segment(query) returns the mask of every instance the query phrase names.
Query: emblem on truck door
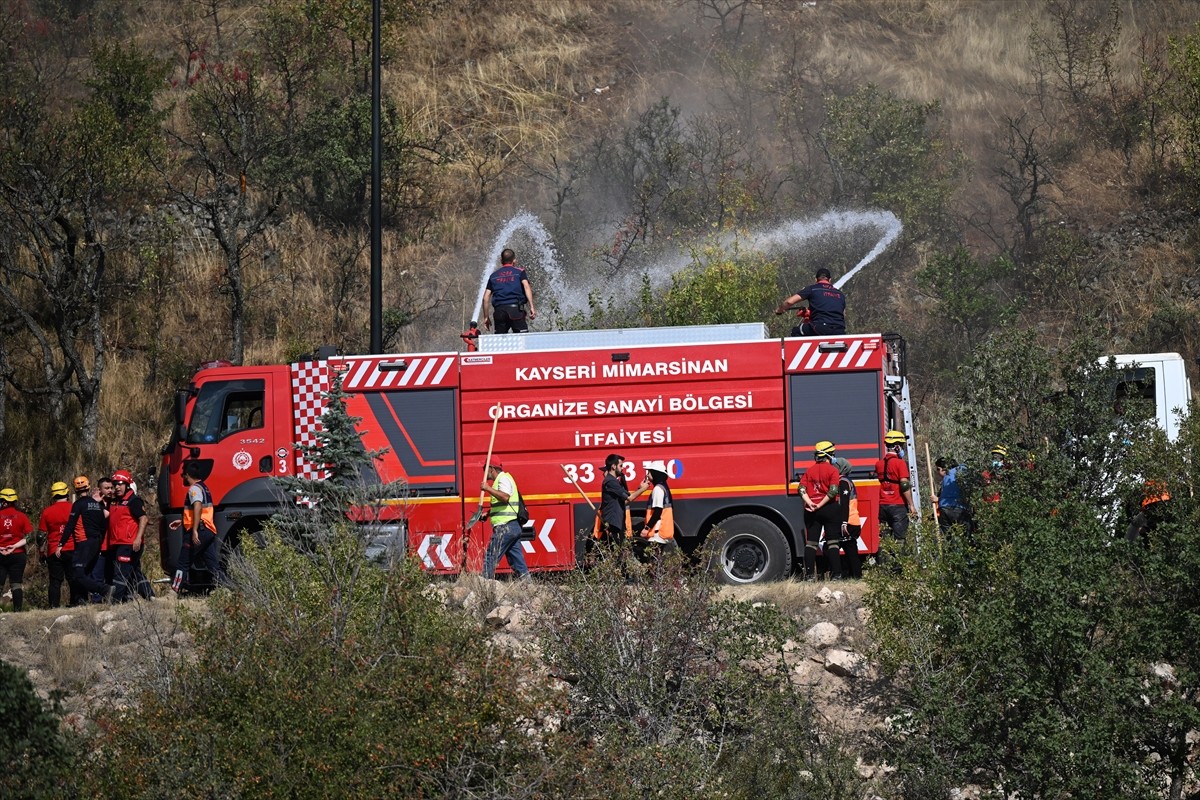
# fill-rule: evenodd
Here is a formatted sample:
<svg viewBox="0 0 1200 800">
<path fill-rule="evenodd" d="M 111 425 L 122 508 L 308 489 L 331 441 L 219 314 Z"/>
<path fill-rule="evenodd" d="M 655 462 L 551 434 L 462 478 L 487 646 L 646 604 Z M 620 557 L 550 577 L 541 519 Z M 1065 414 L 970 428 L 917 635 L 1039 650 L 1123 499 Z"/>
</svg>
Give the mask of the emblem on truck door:
<svg viewBox="0 0 1200 800">
<path fill-rule="evenodd" d="M 249 469 L 253 463 L 253 456 L 248 452 L 243 450 L 235 453 L 232 458 L 232 463 L 235 468 L 243 471 Z"/>
</svg>

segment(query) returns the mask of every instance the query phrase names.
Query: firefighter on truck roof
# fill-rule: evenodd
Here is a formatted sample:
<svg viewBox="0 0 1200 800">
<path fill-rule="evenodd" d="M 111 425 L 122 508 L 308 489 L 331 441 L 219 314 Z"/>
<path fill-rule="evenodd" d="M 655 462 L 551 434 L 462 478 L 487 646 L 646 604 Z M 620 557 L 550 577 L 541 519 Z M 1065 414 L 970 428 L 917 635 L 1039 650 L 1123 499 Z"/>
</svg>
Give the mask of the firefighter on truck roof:
<svg viewBox="0 0 1200 800">
<path fill-rule="evenodd" d="M 781 315 L 803 300 L 808 302 L 807 313 L 800 324 L 794 327 L 791 336 L 810 336 L 841 335 L 846 333 L 845 316 L 846 301 L 843 293 L 831 284 L 831 272 L 823 266 L 815 273 L 816 283 L 805 288 L 787 298 L 775 310 L 775 315 Z"/>
<path fill-rule="evenodd" d="M 501 266 L 489 276 L 482 302 L 483 323 L 486 329 L 492 329 L 492 316 L 495 316 L 495 333 L 519 333 L 528 331 L 528 319 L 537 319 L 532 290 L 524 269 L 516 265 L 514 251 L 506 248 L 501 255 Z"/>
</svg>

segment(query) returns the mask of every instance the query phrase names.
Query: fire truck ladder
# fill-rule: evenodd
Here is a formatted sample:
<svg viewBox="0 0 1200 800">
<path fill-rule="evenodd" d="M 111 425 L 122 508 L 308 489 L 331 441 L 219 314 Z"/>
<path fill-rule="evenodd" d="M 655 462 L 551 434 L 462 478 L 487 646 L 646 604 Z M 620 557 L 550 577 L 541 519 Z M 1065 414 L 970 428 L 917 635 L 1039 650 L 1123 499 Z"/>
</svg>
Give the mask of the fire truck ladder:
<svg viewBox="0 0 1200 800">
<path fill-rule="evenodd" d="M 911 492 L 918 520 L 921 519 L 923 506 L 921 501 L 920 472 L 918 468 L 912 408 L 909 387 L 906 377 L 906 345 L 902 337 L 897 334 L 884 334 L 884 339 L 887 346 L 887 357 L 884 369 L 885 375 L 885 391 L 895 408 L 899 410 L 900 424 L 909 444 L 905 449 L 905 455 L 909 467 Z"/>
</svg>

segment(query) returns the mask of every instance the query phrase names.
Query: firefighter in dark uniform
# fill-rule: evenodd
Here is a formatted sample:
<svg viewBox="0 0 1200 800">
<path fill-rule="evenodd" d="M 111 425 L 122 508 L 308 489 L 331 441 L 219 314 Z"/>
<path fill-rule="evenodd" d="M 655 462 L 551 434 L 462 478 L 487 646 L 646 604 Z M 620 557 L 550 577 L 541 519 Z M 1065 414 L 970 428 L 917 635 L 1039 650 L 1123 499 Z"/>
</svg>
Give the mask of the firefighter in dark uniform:
<svg viewBox="0 0 1200 800">
<path fill-rule="evenodd" d="M 844 294 L 831 284 L 831 272 L 825 268 L 819 268 L 815 274 L 816 283 L 787 298 L 775 311 L 775 315 L 781 315 L 803 300 L 808 302 L 808 319 L 792 329 L 791 336 L 837 335 L 846 334 L 845 314 L 846 302 Z"/>
<path fill-rule="evenodd" d="M 533 294 L 524 269 L 515 264 L 515 252 L 506 248 L 501 255 L 501 266 L 489 276 L 484 294 L 482 308 L 484 327 L 491 330 L 493 312 L 495 319 L 495 333 L 524 332 L 528 331 L 528 319 L 536 319 Z"/>
<path fill-rule="evenodd" d="M 90 594 L 104 598 L 109 594 L 110 586 L 92 575 L 106 534 L 109 513 L 99 484 L 93 488 L 88 477 L 81 475 L 74 479 L 76 498 L 71 508 L 71 514 L 52 552 L 59 554 L 65 550 L 68 539 L 74 539 L 74 555 L 70 580 L 75 604 L 85 604 Z"/>
</svg>

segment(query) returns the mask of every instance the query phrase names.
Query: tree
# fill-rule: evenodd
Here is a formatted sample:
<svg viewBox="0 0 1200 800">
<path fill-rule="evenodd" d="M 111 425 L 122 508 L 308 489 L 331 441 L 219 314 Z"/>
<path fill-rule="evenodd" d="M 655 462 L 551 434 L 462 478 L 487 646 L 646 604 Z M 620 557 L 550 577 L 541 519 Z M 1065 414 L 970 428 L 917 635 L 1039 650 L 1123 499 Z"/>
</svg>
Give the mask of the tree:
<svg viewBox="0 0 1200 800">
<path fill-rule="evenodd" d="M 25 396 L 36 397 L 57 424 L 68 423 L 68 397 L 76 398 L 81 419 L 80 438 L 84 453 L 94 454 L 99 423 L 99 400 L 108 347 L 104 327 L 104 306 L 110 294 L 109 261 L 130 247 L 141 205 L 151 194 L 149 179 L 157 129 L 164 115 L 155 108 L 155 95 L 163 74 L 162 66 L 152 57 L 132 47 L 105 44 L 91 52 L 90 71 L 74 74 L 75 59 L 58 65 L 77 81 L 78 97 L 61 102 L 60 75 L 47 75 L 42 62 L 54 49 L 38 39 L 76 34 L 44 20 L 24 27 L 7 44 L 17 57 L 3 63 L 0 164 L 0 274 L 0 304 L 5 328 L 21 331 L 23 363 L 7 361 L 6 380 Z M 8 360 L 19 351 L 8 348 Z"/>
<path fill-rule="evenodd" d="M 955 329 L 950 335 L 953 339 L 961 336 L 967 352 L 973 351 L 993 329 L 1012 319 L 1016 310 L 1016 304 L 1004 294 L 1007 281 L 1014 275 L 1014 266 L 1007 258 L 998 257 L 986 262 L 977 260 L 962 246 L 950 252 L 935 254 L 917 274 L 918 285 L 923 293 L 937 300 L 934 318 L 952 323 Z"/>
<path fill-rule="evenodd" d="M 910 233 L 924 233 L 936 228 L 951 194 L 953 182 L 961 168 L 960 160 L 950 149 L 935 124 L 942 111 L 938 102 L 920 103 L 906 100 L 869 83 L 844 96 L 826 97 L 827 118 L 818 135 L 833 176 L 835 202 L 860 202 L 893 210 L 902 220 Z"/>
<path fill-rule="evenodd" d="M 963 433 L 983 451 L 996 441 L 1008 445 L 1008 463 L 981 482 L 978 462 L 970 493 L 978 526 L 944 541 L 940 558 L 932 547 L 905 563 L 902 575 L 878 575 L 868 599 L 882 660 L 900 682 L 892 735 L 886 737 L 890 761 L 899 765 L 904 796 L 932 796 L 971 782 L 1004 797 L 1156 797 L 1179 765 L 1180 730 L 1195 727 L 1193 678 L 1186 627 L 1194 622 L 1195 579 L 1157 569 L 1156 548 L 1173 561 L 1191 534 L 1173 527 L 1173 545 L 1155 541 L 1149 554 L 1123 540 L 1122 500 L 1142 497 L 1143 478 L 1161 478 L 1170 467 L 1145 456 L 1162 437 L 1148 422 L 1114 414 L 1112 390 L 1118 376 L 1112 367 L 1097 364 L 1095 348 L 1084 342 L 1054 354 L 1021 335 L 1007 333 L 984 346 L 966 367 L 955 416 Z M 1154 675 L 1163 662 L 1184 679 L 1167 685 Z M 1155 618 L 1148 604 L 1168 598 L 1179 603 Z"/>
</svg>

